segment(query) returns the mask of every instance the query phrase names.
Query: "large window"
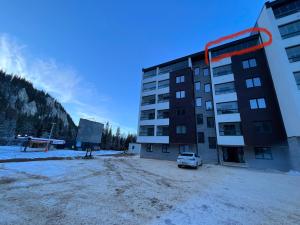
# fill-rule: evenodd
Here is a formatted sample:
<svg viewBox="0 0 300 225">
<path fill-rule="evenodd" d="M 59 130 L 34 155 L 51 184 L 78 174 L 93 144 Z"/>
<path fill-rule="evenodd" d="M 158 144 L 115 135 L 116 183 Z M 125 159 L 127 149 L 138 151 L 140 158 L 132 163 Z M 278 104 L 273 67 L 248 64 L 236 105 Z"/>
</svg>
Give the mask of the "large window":
<svg viewBox="0 0 300 225">
<path fill-rule="evenodd" d="M 289 1 L 285 3 L 278 6 L 273 7 L 273 11 L 276 19 L 283 17 L 296 13 L 300 11 L 300 0 L 295 0 L 293 1 Z"/>
<path fill-rule="evenodd" d="M 197 124 L 199 125 L 203 124 L 203 114 L 197 114 L 196 117 Z"/>
<path fill-rule="evenodd" d="M 244 70 L 245 69 L 247 69 L 252 68 L 257 66 L 256 59 L 252 58 L 252 59 L 245 60 L 242 62 Z"/>
<path fill-rule="evenodd" d="M 180 91 L 176 92 L 176 98 L 179 99 L 185 98 L 185 91 Z"/>
<path fill-rule="evenodd" d="M 196 107 L 201 107 L 202 105 L 202 98 L 196 98 Z"/>
<path fill-rule="evenodd" d="M 158 103 L 168 102 L 169 100 L 169 93 L 164 93 L 166 94 L 162 94 L 158 95 Z"/>
<path fill-rule="evenodd" d="M 155 110 L 153 109 L 151 110 L 145 110 L 141 111 L 141 118 L 139 119 L 144 120 L 151 120 L 155 119 Z"/>
<path fill-rule="evenodd" d="M 152 125 L 148 125 L 150 126 L 140 126 L 139 133 L 140 136 L 154 136 L 154 126 Z"/>
<path fill-rule="evenodd" d="M 234 123 L 234 122 L 232 123 L 219 123 L 219 132 L 220 136 L 239 136 L 243 135 L 241 133 L 241 127 L 239 122 Z"/>
<path fill-rule="evenodd" d="M 261 85 L 261 81 L 259 77 L 254 77 L 256 78 L 246 79 L 246 86 L 247 88 L 260 87 Z"/>
<path fill-rule="evenodd" d="M 205 139 L 204 132 L 198 132 L 197 135 L 198 139 L 198 143 L 204 143 L 205 141 Z"/>
<path fill-rule="evenodd" d="M 300 71 L 298 72 L 294 72 L 294 75 L 297 86 L 300 91 Z"/>
<path fill-rule="evenodd" d="M 162 144 L 162 153 L 170 153 L 170 151 L 168 149 L 169 145 L 167 144 Z"/>
<path fill-rule="evenodd" d="M 201 83 L 200 82 L 196 82 L 195 85 L 195 91 L 200 91 L 201 89 Z"/>
<path fill-rule="evenodd" d="M 205 84 L 204 88 L 206 93 L 212 92 L 211 91 L 211 85 L 209 84 Z"/>
<path fill-rule="evenodd" d="M 279 30 L 282 37 L 284 39 L 300 35 L 300 20 L 296 20 L 298 21 L 295 21 L 291 23 L 280 26 L 279 25 Z"/>
<path fill-rule="evenodd" d="M 148 83 L 144 83 L 143 86 L 143 91 L 149 91 L 157 89 L 156 88 L 156 82 L 152 82 Z"/>
<path fill-rule="evenodd" d="M 190 149 L 188 145 L 179 145 L 179 152 L 181 153 L 185 152 L 189 152 Z"/>
<path fill-rule="evenodd" d="M 235 101 L 231 102 L 219 103 L 216 104 L 217 108 L 217 114 L 221 115 L 222 114 L 229 114 L 238 113 L 238 103 Z"/>
<path fill-rule="evenodd" d="M 162 67 L 159 68 L 159 74 L 161 74 L 170 73 L 170 72 L 186 68 L 188 68 L 189 65 L 188 60 L 186 60 L 176 63 L 174 63 L 174 64 Z"/>
<path fill-rule="evenodd" d="M 163 80 L 158 82 L 158 87 L 159 89 L 164 88 L 170 87 L 169 86 L 169 79 L 165 80 Z"/>
<path fill-rule="evenodd" d="M 146 144 L 146 152 L 153 152 L 153 148 L 152 144 Z"/>
<path fill-rule="evenodd" d="M 272 132 L 272 126 L 271 121 L 258 121 L 254 122 L 255 133 L 256 132 L 258 134 L 271 134 Z"/>
<path fill-rule="evenodd" d="M 169 127 L 167 126 L 157 126 L 157 136 L 168 136 L 169 134 Z"/>
<path fill-rule="evenodd" d="M 144 79 L 149 78 L 156 76 L 157 71 L 155 70 L 157 69 L 154 69 L 146 72 L 144 72 L 143 77 Z"/>
<path fill-rule="evenodd" d="M 176 115 L 179 116 L 183 116 L 187 113 L 186 112 L 184 108 L 177 108 L 176 111 Z"/>
<path fill-rule="evenodd" d="M 185 81 L 185 77 L 183 75 L 181 76 L 177 76 L 176 79 L 176 83 L 183 83 Z"/>
<path fill-rule="evenodd" d="M 300 45 L 296 45 L 298 46 L 294 46 L 292 47 L 286 48 L 286 53 L 287 51 L 288 58 L 291 63 L 294 62 L 300 61 Z"/>
<path fill-rule="evenodd" d="M 158 110 L 157 113 L 157 119 L 165 119 L 169 118 L 169 110 Z"/>
<path fill-rule="evenodd" d="M 227 82 L 229 83 L 224 83 L 215 85 L 215 94 L 217 95 L 230 93 L 234 93 L 236 91 L 235 88 L 234 82 Z"/>
<path fill-rule="evenodd" d="M 256 147 L 254 148 L 255 154 L 256 159 L 262 159 L 271 160 L 273 159 L 271 149 L 270 147 Z"/>
<path fill-rule="evenodd" d="M 155 96 L 156 95 L 152 95 L 148 96 L 143 96 L 142 99 L 142 105 L 146 105 L 155 104 L 155 99 L 156 101 Z"/>
<path fill-rule="evenodd" d="M 201 68 L 197 67 L 195 68 L 194 69 L 194 75 L 196 76 L 200 76 L 200 69 Z"/>
<path fill-rule="evenodd" d="M 214 117 L 207 117 L 207 128 L 214 128 L 215 126 L 215 121 Z"/>
<path fill-rule="evenodd" d="M 264 98 L 260 98 L 258 99 L 253 99 L 249 100 L 251 110 L 252 109 L 265 109 L 266 107 L 266 103 Z"/>
<path fill-rule="evenodd" d="M 213 106 L 212 101 L 206 101 L 205 104 L 206 110 L 209 111 L 213 110 Z"/>
<path fill-rule="evenodd" d="M 182 125 L 178 125 L 180 126 L 176 126 L 176 134 L 186 134 L 187 131 L 186 126 Z"/>
<path fill-rule="evenodd" d="M 225 75 L 230 74 L 232 74 L 232 68 L 231 64 L 227 65 L 226 65 L 214 68 L 213 71 L 213 76 L 216 77 Z"/>
<path fill-rule="evenodd" d="M 216 149 L 217 145 L 217 142 L 216 137 L 208 137 L 209 147 L 211 149 Z"/>
</svg>

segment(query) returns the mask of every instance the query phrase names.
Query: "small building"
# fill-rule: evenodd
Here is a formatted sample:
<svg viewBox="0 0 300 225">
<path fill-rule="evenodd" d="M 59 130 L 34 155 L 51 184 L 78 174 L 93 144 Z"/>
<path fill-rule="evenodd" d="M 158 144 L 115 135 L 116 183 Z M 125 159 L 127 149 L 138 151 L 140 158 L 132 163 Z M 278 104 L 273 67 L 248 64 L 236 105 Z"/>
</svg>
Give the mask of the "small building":
<svg viewBox="0 0 300 225">
<path fill-rule="evenodd" d="M 136 154 L 140 154 L 141 148 L 141 144 L 135 143 L 129 143 L 128 152 L 129 153 Z"/>
</svg>

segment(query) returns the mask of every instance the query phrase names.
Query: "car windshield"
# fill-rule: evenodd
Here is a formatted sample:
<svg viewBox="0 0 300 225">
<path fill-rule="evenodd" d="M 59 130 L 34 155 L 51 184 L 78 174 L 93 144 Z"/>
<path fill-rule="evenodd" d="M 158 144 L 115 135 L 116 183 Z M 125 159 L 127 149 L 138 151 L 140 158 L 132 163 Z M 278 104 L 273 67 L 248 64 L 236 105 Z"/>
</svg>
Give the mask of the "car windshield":
<svg viewBox="0 0 300 225">
<path fill-rule="evenodd" d="M 185 156 L 192 157 L 194 155 L 190 153 L 184 153 L 182 154 L 181 155 L 181 156 Z"/>
</svg>

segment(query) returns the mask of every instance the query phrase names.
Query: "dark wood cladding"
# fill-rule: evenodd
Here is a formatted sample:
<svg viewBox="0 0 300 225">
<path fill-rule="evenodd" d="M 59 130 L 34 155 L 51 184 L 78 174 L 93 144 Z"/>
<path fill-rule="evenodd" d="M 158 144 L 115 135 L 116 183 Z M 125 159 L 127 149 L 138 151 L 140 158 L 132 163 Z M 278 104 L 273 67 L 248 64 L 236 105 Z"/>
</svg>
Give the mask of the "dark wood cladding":
<svg viewBox="0 0 300 225">
<path fill-rule="evenodd" d="M 170 113 L 169 117 L 170 117 L 169 133 L 170 143 L 183 144 L 196 144 L 196 134 L 195 107 L 194 92 L 193 77 L 193 73 L 191 68 L 187 68 L 181 70 L 175 71 L 170 73 Z M 176 134 L 176 126 L 181 125 L 186 126 L 187 130 L 187 134 Z M 176 92 L 185 90 L 185 98 L 181 99 L 176 99 Z M 182 76 L 185 75 L 185 82 L 177 84 L 176 79 L 177 76 Z M 185 113 L 184 115 L 177 115 L 177 109 L 184 109 Z"/>
<path fill-rule="evenodd" d="M 242 55 L 243 56 L 236 56 L 232 57 L 232 65 L 235 81 L 235 85 L 238 98 L 238 104 L 242 122 L 242 131 L 244 136 L 245 144 L 247 145 L 264 147 L 283 142 L 286 138 L 286 135 L 274 87 L 265 54 L 264 49 L 262 49 L 255 52 Z M 255 130 L 254 122 L 259 122 L 262 121 L 269 121 L 272 126 L 272 132 L 267 134 L 258 134 Z M 250 109 L 249 99 L 265 98 L 267 109 L 256 109 L 254 110 Z M 246 85 L 246 79 L 253 78 L 255 77 L 260 77 L 262 85 L 261 87 L 247 88 Z M 243 61 L 251 58 L 255 58 L 257 63 L 256 67 L 248 69 L 243 69 Z"/>
</svg>

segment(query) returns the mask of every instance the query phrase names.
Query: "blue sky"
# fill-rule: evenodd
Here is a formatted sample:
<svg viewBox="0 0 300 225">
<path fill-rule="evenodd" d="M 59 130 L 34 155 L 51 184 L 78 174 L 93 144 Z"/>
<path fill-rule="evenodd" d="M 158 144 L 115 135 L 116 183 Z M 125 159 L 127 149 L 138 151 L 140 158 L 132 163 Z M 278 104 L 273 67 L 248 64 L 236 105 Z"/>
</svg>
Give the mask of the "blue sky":
<svg viewBox="0 0 300 225">
<path fill-rule="evenodd" d="M 137 125 L 137 121 L 141 75 L 141 68 L 153 65 L 202 50 L 206 42 L 253 26 L 263 5 L 264 0 L 225 0 L 212 0 L 208 1 L 200 0 L 181 0 L 177 1 L 165 0 L 144 1 L 140 0 L 117 1 L 67 0 L 31 0 L 27 1 L 19 0 L 1 1 L 0 28 L 0 67 L 7 71 L 20 74 L 33 82 L 35 86 L 45 90 L 60 100 L 77 124 L 79 117 L 91 118 L 100 122 L 110 121 L 114 127 L 119 126 L 123 132 L 135 132 Z"/>
</svg>

